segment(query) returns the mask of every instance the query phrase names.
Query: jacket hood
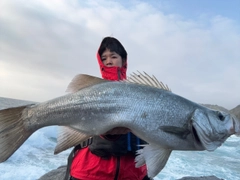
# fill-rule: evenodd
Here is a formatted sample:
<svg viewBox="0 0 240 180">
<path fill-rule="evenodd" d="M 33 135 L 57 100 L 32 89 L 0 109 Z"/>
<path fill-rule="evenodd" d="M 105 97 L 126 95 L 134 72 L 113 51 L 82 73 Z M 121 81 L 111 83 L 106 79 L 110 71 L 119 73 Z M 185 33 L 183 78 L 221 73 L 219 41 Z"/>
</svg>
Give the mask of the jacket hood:
<svg viewBox="0 0 240 180">
<path fill-rule="evenodd" d="M 111 80 L 116 81 L 126 79 L 127 63 L 127 58 L 126 60 L 122 67 L 108 67 L 104 65 L 98 52 L 97 53 L 97 58 L 100 69 L 101 74 L 103 79 Z"/>
</svg>

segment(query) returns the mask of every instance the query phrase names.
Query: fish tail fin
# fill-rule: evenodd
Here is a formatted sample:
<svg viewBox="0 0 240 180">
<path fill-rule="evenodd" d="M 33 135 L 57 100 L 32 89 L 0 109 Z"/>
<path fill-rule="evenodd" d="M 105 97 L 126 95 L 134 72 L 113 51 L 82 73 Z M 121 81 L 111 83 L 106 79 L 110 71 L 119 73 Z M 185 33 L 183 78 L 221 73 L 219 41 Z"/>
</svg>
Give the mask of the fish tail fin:
<svg viewBox="0 0 240 180">
<path fill-rule="evenodd" d="M 32 133 L 33 132 L 27 132 L 24 128 L 22 114 L 23 110 L 28 106 L 20 106 L 22 107 L 17 107 L 1 110 L 0 111 L 0 162 L 4 162 L 5 161 L 21 146 Z"/>
</svg>

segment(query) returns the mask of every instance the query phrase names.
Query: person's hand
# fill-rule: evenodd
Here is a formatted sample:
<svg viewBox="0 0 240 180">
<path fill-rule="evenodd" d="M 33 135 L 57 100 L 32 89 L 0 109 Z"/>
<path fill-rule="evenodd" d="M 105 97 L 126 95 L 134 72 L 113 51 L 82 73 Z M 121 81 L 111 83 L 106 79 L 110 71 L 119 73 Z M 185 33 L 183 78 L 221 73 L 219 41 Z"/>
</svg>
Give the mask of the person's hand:
<svg viewBox="0 0 240 180">
<path fill-rule="evenodd" d="M 131 130 L 127 128 L 121 127 L 118 127 L 114 128 L 104 134 L 104 135 L 108 135 L 108 134 L 112 135 L 121 134 L 128 134 L 126 133 L 131 132 Z"/>
</svg>

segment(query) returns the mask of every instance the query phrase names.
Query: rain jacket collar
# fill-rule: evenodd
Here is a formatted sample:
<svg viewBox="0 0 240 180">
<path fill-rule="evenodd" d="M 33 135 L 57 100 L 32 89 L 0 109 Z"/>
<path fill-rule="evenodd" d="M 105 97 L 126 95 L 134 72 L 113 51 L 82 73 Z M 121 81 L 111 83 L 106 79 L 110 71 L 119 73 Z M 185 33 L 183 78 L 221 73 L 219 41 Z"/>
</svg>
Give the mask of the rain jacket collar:
<svg viewBox="0 0 240 180">
<path fill-rule="evenodd" d="M 103 79 L 105 79 L 115 81 L 127 79 L 126 78 L 127 64 L 127 59 L 125 63 L 125 65 L 124 63 L 122 67 L 108 67 L 104 65 L 99 54 L 98 53 L 97 51 L 97 58 L 100 69 L 101 74 Z"/>
</svg>

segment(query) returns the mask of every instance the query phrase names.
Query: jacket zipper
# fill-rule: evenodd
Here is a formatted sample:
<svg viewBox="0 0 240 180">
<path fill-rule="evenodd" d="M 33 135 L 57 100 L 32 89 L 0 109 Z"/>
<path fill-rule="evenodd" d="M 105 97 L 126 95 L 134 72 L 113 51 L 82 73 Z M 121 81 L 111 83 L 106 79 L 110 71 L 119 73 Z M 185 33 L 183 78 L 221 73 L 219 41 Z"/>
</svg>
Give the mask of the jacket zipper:
<svg viewBox="0 0 240 180">
<path fill-rule="evenodd" d="M 117 156 L 116 169 L 116 173 L 114 179 L 114 180 L 118 180 L 119 173 L 120 169 L 120 156 Z M 118 80 L 121 80 L 121 73 L 120 75 L 121 71 L 120 73 L 120 68 L 117 68 Z"/>
<path fill-rule="evenodd" d="M 118 180 L 119 173 L 120 169 L 120 156 L 117 156 L 117 160 L 116 169 L 116 173 L 114 179 L 114 180 Z"/>
</svg>

